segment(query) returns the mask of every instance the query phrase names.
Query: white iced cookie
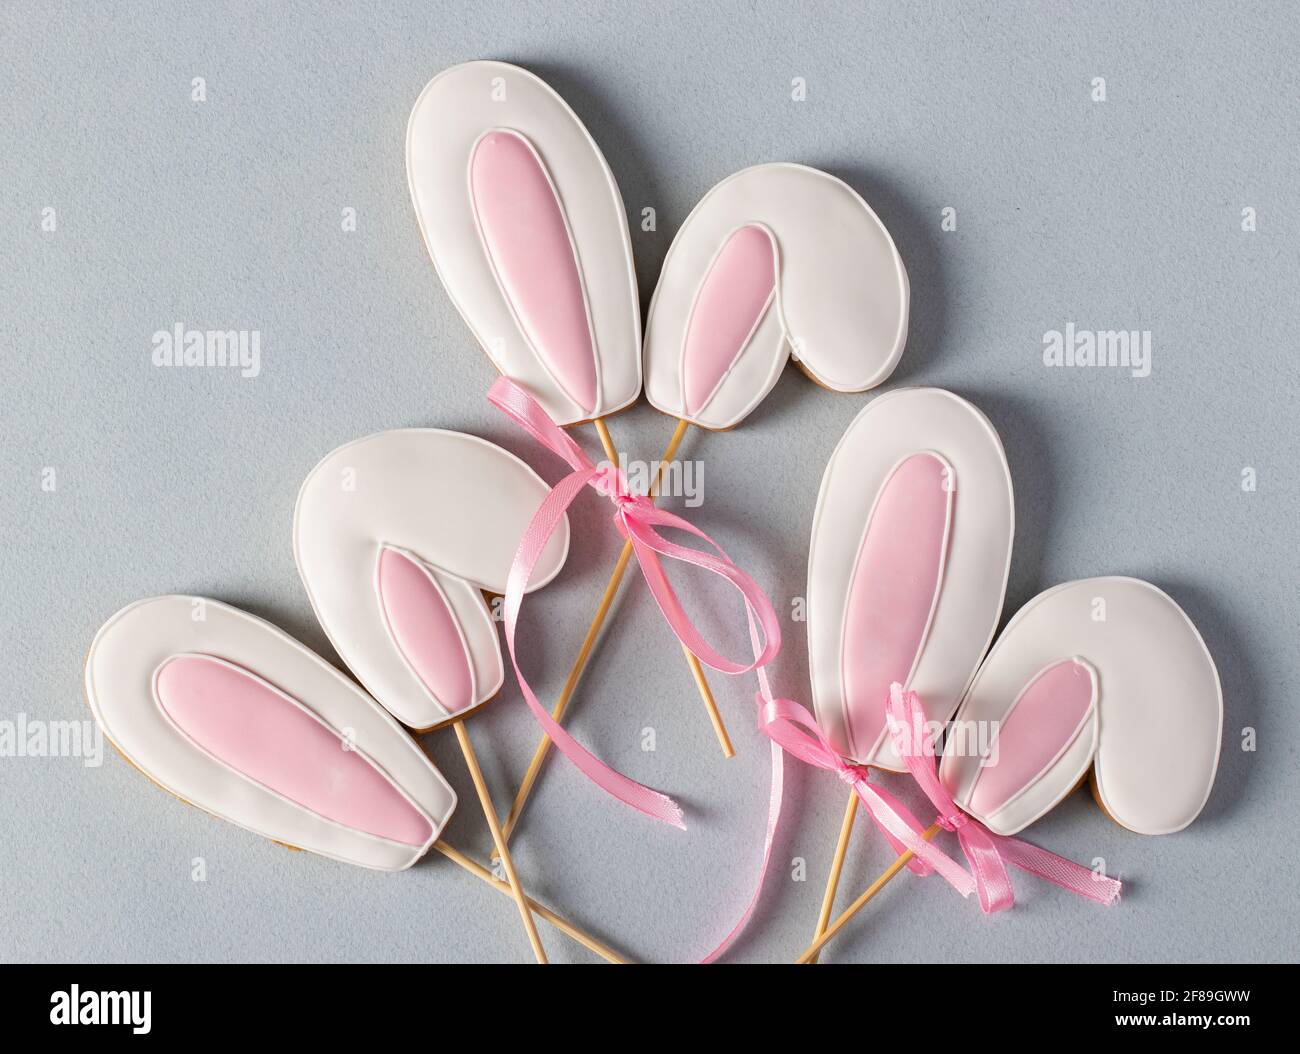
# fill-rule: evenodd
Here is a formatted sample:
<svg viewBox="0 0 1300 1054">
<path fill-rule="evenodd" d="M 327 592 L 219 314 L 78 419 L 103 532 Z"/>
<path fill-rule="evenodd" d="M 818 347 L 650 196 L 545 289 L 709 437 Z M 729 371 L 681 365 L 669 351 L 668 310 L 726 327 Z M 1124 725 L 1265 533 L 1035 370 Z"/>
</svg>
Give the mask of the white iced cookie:
<svg viewBox="0 0 1300 1054">
<path fill-rule="evenodd" d="M 1222 693 L 1214 663 L 1193 623 L 1170 597 L 1148 582 L 1124 577 L 1102 577 L 1061 584 L 1035 597 L 1013 617 L 991 650 L 962 702 L 939 774 L 957 803 L 996 833 L 1014 835 L 1053 808 L 1093 766 L 1094 793 L 1105 811 L 1122 826 L 1138 833 L 1155 835 L 1180 831 L 1196 818 L 1209 796 L 1217 769 L 1222 727 Z"/>
<path fill-rule="evenodd" d="M 820 385 L 841 392 L 862 392 L 887 380 L 903 351 L 908 322 L 909 286 L 903 263 L 887 230 L 861 197 L 843 182 L 823 172 L 797 164 L 772 163 L 741 170 L 712 188 L 691 212 L 670 247 L 649 310 L 643 353 L 647 399 L 659 410 L 705 428 L 726 430 L 743 420 L 771 390 L 790 357 Z"/>
<path fill-rule="evenodd" d="M 891 682 L 917 692 L 929 720 L 944 721 L 953 713 L 992 638 L 1004 600 L 1014 528 L 1012 484 L 1001 442 L 987 418 L 974 405 L 943 389 L 902 389 L 874 399 L 855 419 L 832 454 L 821 485 L 810 545 L 807 605 L 810 673 L 816 719 L 836 749 L 848 759 L 897 771 L 905 769 L 887 732 L 886 717 Z"/>
<path fill-rule="evenodd" d="M 422 730 L 441 724 L 490 699 L 502 685 L 504 673 L 497 628 L 482 593 L 505 593 L 510 565 L 531 517 L 548 494 L 548 485 L 517 457 L 479 437 L 444 430 L 404 428 L 357 439 L 331 452 L 310 473 L 298 494 L 293 530 L 295 559 L 315 613 L 340 657 L 370 693 L 404 724 Z M 569 534 L 566 518 L 545 548 L 529 589 L 541 588 L 559 572 L 567 555 Z"/>
<path fill-rule="evenodd" d="M 499 371 L 528 390 L 560 425 L 593 419 L 621 409 L 637 399 L 641 389 L 641 316 L 625 209 L 610 168 L 582 123 L 560 96 L 533 74 L 505 62 L 474 61 L 446 69 L 425 86 L 410 115 L 406 141 L 408 180 L 417 217 L 432 261 L 452 300 Z"/>
<path fill-rule="evenodd" d="M 345 862 L 391 871 L 409 867 L 430 848 L 454 810 L 456 795 L 414 741 L 371 697 L 299 642 L 255 616 L 210 599 L 188 596 L 164 596 L 134 602 L 108 620 L 92 642 L 85 670 L 87 698 L 103 733 L 131 763 L 168 792 L 210 813 L 263 836 Z"/>
</svg>

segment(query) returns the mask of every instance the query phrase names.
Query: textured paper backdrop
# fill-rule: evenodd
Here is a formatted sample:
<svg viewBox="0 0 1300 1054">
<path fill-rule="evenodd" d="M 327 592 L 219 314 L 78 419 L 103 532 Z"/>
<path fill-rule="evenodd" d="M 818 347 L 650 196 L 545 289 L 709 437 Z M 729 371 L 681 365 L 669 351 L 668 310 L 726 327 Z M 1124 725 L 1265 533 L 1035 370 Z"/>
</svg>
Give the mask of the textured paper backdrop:
<svg viewBox="0 0 1300 1054">
<path fill-rule="evenodd" d="M 1017 875 L 1016 911 L 988 919 L 937 880 L 899 879 L 828 953 L 828 961 L 1295 959 L 1300 928 L 1286 864 L 1296 858 L 1297 588 L 1296 16 L 1289 5 L 920 5 L 710 5 L 409 4 L 381 5 L 6 5 L 0 12 L 0 339 L 3 345 L 3 719 L 83 719 L 82 659 L 96 627 L 122 604 L 146 594 L 193 591 L 244 606 L 330 654 L 292 566 L 291 505 L 305 472 L 335 444 L 389 426 L 435 425 L 474 431 L 525 455 L 552 480 L 558 464 L 533 453 L 482 398 L 493 374 L 439 286 L 423 248 L 406 191 L 402 141 L 409 107 L 434 72 L 470 57 L 507 58 L 537 71 L 568 99 L 605 151 L 631 214 L 655 208 L 657 231 L 632 230 L 644 305 L 673 232 L 705 189 L 740 166 L 782 158 L 824 167 L 861 191 L 893 233 L 911 276 L 909 345 L 891 385 L 944 385 L 978 403 L 1000 430 L 1015 478 L 1018 530 L 1006 613 L 1054 582 L 1101 573 L 1138 574 L 1168 590 L 1196 621 L 1219 665 L 1227 698 L 1223 758 L 1215 791 L 1200 821 L 1178 836 L 1145 839 L 1111 825 L 1081 792 L 1032 829 L 1034 841 L 1087 863 L 1098 857 L 1128 882 L 1123 905 L 1107 911 Z M 179 804 L 110 754 L 97 769 L 74 758 L 0 758 L 0 955 L 15 960 L 527 960 L 528 949 L 513 905 L 437 856 L 400 875 L 374 874 L 283 849 Z M 569 765 L 550 763 L 514 845 L 529 890 L 637 958 L 699 956 L 727 929 L 751 887 L 766 806 L 767 749 L 752 728 L 751 683 L 713 679 L 740 754 L 724 764 L 679 654 L 643 588 L 629 589 L 572 711 L 574 730 L 607 759 L 684 801 L 688 834 L 644 823 L 592 790 Z M 776 670 L 777 689 L 808 702 L 804 627 L 788 620 L 791 597 L 801 595 L 813 505 L 828 453 L 868 397 L 828 394 L 791 370 L 744 427 L 725 435 L 693 434 L 683 453 L 704 465 L 704 505 L 692 515 L 770 588 L 789 636 Z M 841 783 L 796 770 L 768 890 L 733 959 L 789 962 L 810 938 L 844 801 Z M 578 541 L 563 578 L 527 603 L 528 621 L 549 635 L 524 651 L 536 687 L 553 698 L 619 545 L 594 497 L 574 515 Z M 261 375 L 154 368 L 150 336 L 175 325 L 261 331 Z M 1152 376 L 1043 367 L 1043 335 L 1066 326 L 1152 332 Z M 511 686 L 470 728 L 503 810 L 538 734 Z M 463 799 L 448 838 L 484 858 L 489 842 L 451 736 L 434 750 Z M 670 423 L 644 405 L 610 422 L 619 446 L 648 459 L 660 451 Z M 862 825 L 845 871 L 843 904 L 888 863 L 887 847 Z M 557 962 L 588 955 L 546 926 L 542 937 Z M 1258 729 L 1257 751 L 1242 752 L 1243 727 Z"/>
</svg>

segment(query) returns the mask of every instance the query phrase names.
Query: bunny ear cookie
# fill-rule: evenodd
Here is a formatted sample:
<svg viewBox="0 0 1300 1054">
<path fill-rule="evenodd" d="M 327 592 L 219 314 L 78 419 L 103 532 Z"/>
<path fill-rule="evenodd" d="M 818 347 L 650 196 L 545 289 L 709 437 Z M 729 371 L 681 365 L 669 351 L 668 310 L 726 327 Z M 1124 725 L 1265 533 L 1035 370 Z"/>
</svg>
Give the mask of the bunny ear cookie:
<svg viewBox="0 0 1300 1054">
<path fill-rule="evenodd" d="M 874 399 L 850 426 L 831 457 L 820 489 L 809 557 L 808 602 L 809 663 L 816 718 L 837 751 L 857 762 L 899 771 L 904 768 L 886 731 L 890 684 L 897 681 L 918 694 L 930 720 L 945 721 L 956 708 L 994 633 L 1004 599 L 1014 527 L 1012 484 L 1002 445 L 990 422 L 971 403 L 941 389 L 907 389 Z"/>
<path fill-rule="evenodd" d="M 447 722 L 490 699 L 502 685 L 504 673 L 497 631 L 482 592 L 505 593 L 511 562 L 530 519 L 549 491 L 545 483 L 524 462 L 488 441 L 461 433 L 430 429 L 405 429 L 381 433 L 351 442 L 330 453 L 313 469 L 300 490 L 294 517 L 294 557 L 317 617 L 343 661 L 375 698 L 405 725 L 422 730 Z M 540 558 L 529 590 L 545 585 L 560 571 L 568 551 L 568 519 L 561 523 Z"/>
<path fill-rule="evenodd" d="M 640 308 L 624 204 L 608 165 L 582 123 L 559 95 L 533 74 L 503 62 L 473 61 L 446 70 L 427 84 L 411 112 L 407 134 L 407 169 L 413 203 L 430 256 L 449 295 L 500 372 L 525 387 L 560 425 L 606 416 L 636 401 L 641 389 Z"/>
<path fill-rule="evenodd" d="M 1222 728 L 1222 693 L 1214 663 L 1193 623 L 1170 597 L 1149 583 L 1125 577 L 1102 577 L 1066 583 L 1038 595 L 1016 614 L 991 650 L 962 703 L 953 732 L 963 739 L 950 741 L 939 774 L 958 804 L 998 834 L 1013 835 L 1036 820 L 1069 793 L 1092 765 L 1095 796 L 1104 809 L 1118 824 L 1143 835 L 1180 831 L 1196 818 L 1209 796 L 1217 768 Z M 995 728 L 980 745 L 978 728 Z"/>
<path fill-rule="evenodd" d="M 430 848 L 455 808 L 454 792 L 415 743 L 378 704 L 318 656 L 267 622 L 214 600 L 188 596 L 165 596 L 134 602 L 108 620 L 93 641 L 85 670 L 87 697 L 101 730 L 129 761 L 166 790 L 201 809 L 268 838 L 352 864 L 389 871 L 409 867 Z"/>
<path fill-rule="evenodd" d="M 712 188 L 687 218 L 669 250 L 648 314 L 644 355 L 646 394 L 657 409 L 705 428 L 726 430 L 743 420 L 769 392 L 791 356 L 818 384 L 839 392 L 862 392 L 887 380 L 902 353 L 907 331 L 909 288 L 903 263 L 887 230 L 865 202 L 845 183 L 823 172 L 797 164 L 777 163 L 743 169 Z"/>
</svg>

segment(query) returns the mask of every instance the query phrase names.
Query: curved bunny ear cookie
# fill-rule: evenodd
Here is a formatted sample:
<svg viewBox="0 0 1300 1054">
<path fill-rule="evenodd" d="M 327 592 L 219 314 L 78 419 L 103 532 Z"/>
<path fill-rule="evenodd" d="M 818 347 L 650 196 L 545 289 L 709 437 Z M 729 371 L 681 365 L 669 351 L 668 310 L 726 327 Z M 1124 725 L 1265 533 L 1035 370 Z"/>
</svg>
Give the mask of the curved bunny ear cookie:
<svg viewBox="0 0 1300 1054">
<path fill-rule="evenodd" d="M 423 752 L 378 704 L 318 656 L 267 622 L 214 600 L 188 596 L 165 596 L 135 602 L 111 617 L 94 638 L 86 665 L 86 691 L 94 716 L 107 737 L 129 761 L 166 790 L 201 809 L 269 838 L 349 863 L 390 871 L 409 867 L 429 849 L 454 809 L 456 796 Z"/>
<path fill-rule="evenodd" d="M 528 389 L 558 423 L 569 424 L 606 415 L 635 401 L 641 390 L 640 310 L 625 211 L 613 174 L 584 126 L 560 96 L 533 74 L 505 62 L 475 61 L 452 67 L 430 81 L 413 107 L 407 130 L 407 168 L 413 203 L 430 256 L 451 298 L 499 371 Z"/>
<path fill-rule="evenodd" d="M 1001 444 L 990 422 L 971 403 L 940 389 L 908 389 L 877 397 L 852 423 L 829 460 L 819 496 L 809 556 L 808 603 L 809 663 L 817 722 L 840 753 L 860 763 L 903 770 L 886 727 L 889 686 L 896 681 L 918 693 L 929 719 L 943 721 L 955 710 L 995 631 L 1004 598 L 1014 526 L 1011 479 Z"/>
<path fill-rule="evenodd" d="M 504 673 L 497 631 L 482 592 L 504 593 L 513 557 L 530 519 L 549 491 L 545 483 L 521 460 L 484 439 L 456 432 L 428 429 L 406 429 L 380 433 L 348 443 L 329 454 L 313 469 L 300 490 L 294 517 L 294 557 L 317 617 L 341 658 L 373 696 L 404 724 L 422 730 L 441 724 L 490 699 L 500 689 Z M 545 585 L 558 573 L 568 552 L 567 518 L 555 532 L 539 561 L 529 590 Z"/>
<path fill-rule="evenodd" d="M 657 409 L 705 428 L 728 429 L 743 420 L 771 390 L 790 356 L 820 385 L 840 392 L 861 392 L 882 383 L 895 368 L 905 342 L 910 292 L 905 269 L 888 231 L 864 201 L 845 183 L 823 172 L 797 164 L 777 163 L 743 169 L 712 188 L 691 212 L 670 247 L 649 309 L 644 349 L 646 394 Z"/>
<path fill-rule="evenodd" d="M 1222 726 L 1222 694 L 1215 666 L 1193 623 L 1171 598 L 1149 583 L 1125 577 L 1102 577 L 1062 584 L 1035 597 L 1011 620 L 984 662 L 960 708 L 939 774 L 959 805 L 999 834 L 1013 835 L 1043 815 L 1073 789 L 1092 764 L 1096 797 L 1114 821 L 1140 834 L 1163 834 L 1181 830 L 1196 818 L 1209 795 L 1217 767 Z"/>
</svg>

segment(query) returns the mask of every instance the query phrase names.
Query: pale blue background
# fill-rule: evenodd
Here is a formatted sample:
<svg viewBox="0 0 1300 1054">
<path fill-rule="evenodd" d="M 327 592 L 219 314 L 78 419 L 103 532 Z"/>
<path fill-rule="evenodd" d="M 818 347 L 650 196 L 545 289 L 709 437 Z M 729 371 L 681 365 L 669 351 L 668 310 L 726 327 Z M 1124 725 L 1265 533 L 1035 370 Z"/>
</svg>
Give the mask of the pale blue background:
<svg viewBox="0 0 1300 1054">
<path fill-rule="evenodd" d="M 514 60 L 540 73 L 570 101 L 607 154 L 631 213 L 657 208 L 659 231 L 632 235 L 645 302 L 674 230 L 706 188 L 742 165 L 781 158 L 826 167 L 862 192 L 892 231 L 912 277 L 909 348 L 891 384 L 942 384 L 976 401 L 1000 428 L 1016 481 L 1018 529 L 1007 612 L 1056 581 L 1100 573 L 1139 574 L 1169 590 L 1198 623 L 1221 669 L 1227 707 L 1222 768 L 1206 813 L 1184 834 L 1151 840 L 1117 829 L 1080 793 L 1032 829 L 1034 841 L 1085 862 L 1099 856 L 1130 883 L 1123 905 L 1108 912 L 1021 877 L 1016 912 L 988 919 L 935 880 L 899 879 L 828 953 L 829 961 L 1296 959 L 1297 605 L 1297 23 L 1293 4 L 798 4 L 144 4 L 6 5 L 0 13 L 0 298 L 4 718 L 82 718 L 81 660 L 96 627 L 123 603 L 154 592 L 201 592 L 249 608 L 324 650 L 290 556 L 291 502 L 306 471 L 333 446 L 374 429 L 431 424 L 478 432 L 523 453 L 521 440 L 482 400 L 493 374 L 436 282 L 409 205 L 402 150 L 406 116 L 423 83 L 446 65 L 479 56 Z M 394 877 L 292 853 L 180 805 L 111 755 L 95 770 L 74 759 L 0 759 L 0 955 L 15 960 L 527 960 L 515 908 L 439 857 Z M 724 764 L 674 646 L 643 589 L 628 591 L 573 712 L 573 728 L 605 758 L 682 798 L 692 827 L 687 835 L 642 822 L 592 791 L 570 766 L 550 764 L 515 846 L 529 890 L 638 958 L 695 957 L 724 932 L 750 890 L 764 815 L 768 758 L 749 711 L 752 685 L 713 677 L 740 754 Z M 705 461 L 705 503 L 693 516 L 769 587 L 783 615 L 803 588 L 807 539 L 820 475 L 833 444 L 869 397 L 829 394 L 792 372 L 739 430 L 691 437 L 685 453 Z M 833 777 L 796 770 L 768 891 L 733 959 L 788 962 L 810 937 L 844 797 Z M 551 636 L 525 650 L 537 687 L 553 697 L 617 549 L 605 508 L 591 498 L 575 514 L 579 541 L 565 575 L 526 609 Z M 154 369 L 149 335 L 175 323 L 263 332 L 262 376 Z M 1154 375 L 1044 369 L 1041 336 L 1065 325 L 1153 331 Z M 502 809 L 531 751 L 537 732 L 512 686 L 471 728 Z M 448 837 L 483 858 L 489 841 L 449 734 L 435 751 L 465 801 Z M 669 424 L 645 405 L 611 422 L 618 443 L 643 458 L 658 454 Z M 888 863 L 884 843 L 861 827 L 846 872 L 844 903 Z M 803 628 L 788 621 L 778 689 L 808 701 Z M 588 956 L 543 926 L 555 960 Z M 791 77 L 807 78 L 807 102 L 790 101 Z M 1255 754 L 1239 749 L 1243 726 L 1259 730 Z M 207 859 L 208 882 L 189 880 L 193 856 Z M 39 489 L 43 466 L 59 472 L 54 494 Z M 340 231 L 342 208 L 357 209 L 357 232 Z M 943 207 L 957 208 L 958 230 L 940 231 Z M 1258 471 L 1258 491 L 1242 493 L 1242 467 Z M 44 207 L 57 209 L 58 232 L 39 229 Z M 658 751 L 639 750 L 644 727 L 657 729 Z M 1258 231 L 1240 230 L 1244 206 L 1257 209 Z M 189 100 L 196 76 L 207 79 L 207 103 Z M 1107 102 L 1089 98 L 1095 76 L 1106 77 Z M 793 858 L 807 859 L 807 882 L 792 881 Z M 557 464 L 525 452 L 552 479 Z"/>
</svg>

